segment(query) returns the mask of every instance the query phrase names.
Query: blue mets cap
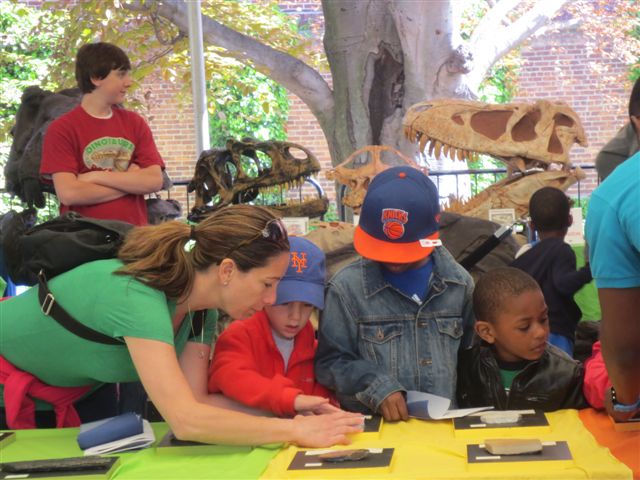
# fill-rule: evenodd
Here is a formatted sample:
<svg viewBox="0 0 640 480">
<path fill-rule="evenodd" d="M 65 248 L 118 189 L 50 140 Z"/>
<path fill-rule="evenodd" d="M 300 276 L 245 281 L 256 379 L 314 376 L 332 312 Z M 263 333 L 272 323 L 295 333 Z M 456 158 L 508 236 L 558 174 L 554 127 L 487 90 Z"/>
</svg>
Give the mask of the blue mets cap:
<svg viewBox="0 0 640 480">
<path fill-rule="evenodd" d="M 325 255 L 320 248 L 307 239 L 301 237 L 289 236 L 290 254 L 289 266 L 284 276 L 278 285 L 275 305 L 283 304 L 298 301 L 311 304 L 319 309 L 324 309 L 324 293 L 326 269 L 325 264 Z"/>
</svg>

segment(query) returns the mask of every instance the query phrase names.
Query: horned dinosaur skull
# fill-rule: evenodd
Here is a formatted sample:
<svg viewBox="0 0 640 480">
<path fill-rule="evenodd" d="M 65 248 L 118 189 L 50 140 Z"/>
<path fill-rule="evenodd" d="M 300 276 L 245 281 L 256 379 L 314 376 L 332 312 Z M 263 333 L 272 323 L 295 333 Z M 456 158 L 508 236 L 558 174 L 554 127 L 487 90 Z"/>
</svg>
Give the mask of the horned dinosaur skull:
<svg viewBox="0 0 640 480">
<path fill-rule="evenodd" d="M 191 220 L 198 221 L 218 209 L 231 204 L 247 203 L 256 199 L 260 193 L 275 194 L 279 197 L 290 189 L 302 185 L 308 177 L 319 172 L 320 164 L 310 151 L 298 144 L 278 141 L 268 141 L 260 142 L 249 139 L 238 141 L 230 139 L 227 143 L 225 149 L 215 149 L 202 152 L 196 164 L 194 176 L 187 187 L 189 192 L 196 191 L 196 200 L 194 208 L 189 216 Z M 324 197 L 295 205 L 290 201 L 284 205 L 269 206 L 286 216 L 319 216 L 327 212 L 328 200 Z"/>
<path fill-rule="evenodd" d="M 522 171 L 538 166 L 545 169 L 552 163 L 561 164 L 564 169 L 569 168 L 569 151 L 574 142 L 586 147 L 586 137 L 578 116 L 566 103 L 539 100 L 532 104 L 518 103 L 493 105 L 475 101 L 452 99 L 441 99 L 417 103 L 408 110 L 403 121 L 405 135 L 411 141 L 418 141 L 422 152 L 429 142 L 429 153 L 438 156 L 443 153 L 451 158 L 468 159 L 478 153 L 485 153 L 500 159 L 510 166 Z"/>
<path fill-rule="evenodd" d="M 334 168 L 326 172 L 327 179 L 336 181 L 347 186 L 349 190 L 342 200 L 343 204 L 352 208 L 355 212 L 359 212 L 361 206 L 369 184 L 375 175 L 393 166 L 400 164 L 406 164 L 415 168 L 419 168 L 415 162 L 394 148 L 387 146 L 372 145 L 361 148 L 352 153 L 346 160 Z M 384 156 L 387 162 L 383 161 Z"/>
</svg>

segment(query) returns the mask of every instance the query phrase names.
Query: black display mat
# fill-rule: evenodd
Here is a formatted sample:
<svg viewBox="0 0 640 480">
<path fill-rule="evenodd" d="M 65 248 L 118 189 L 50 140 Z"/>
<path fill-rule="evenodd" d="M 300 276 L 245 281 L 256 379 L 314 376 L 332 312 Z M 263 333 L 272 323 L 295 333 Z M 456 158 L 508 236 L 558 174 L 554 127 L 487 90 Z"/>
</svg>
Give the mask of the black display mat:
<svg viewBox="0 0 640 480">
<path fill-rule="evenodd" d="M 543 411 L 536 410 L 532 413 L 522 413 L 519 421 L 514 423 L 494 424 L 486 424 L 482 423 L 480 415 L 470 415 L 453 419 L 454 428 L 457 430 L 465 430 L 469 429 L 474 430 L 480 430 L 502 428 L 542 427 L 550 425 Z"/>
<path fill-rule="evenodd" d="M 394 450 L 393 448 L 385 448 L 379 453 L 370 453 L 368 457 L 364 459 L 356 461 L 328 462 L 319 458 L 319 454 L 313 455 L 311 454 L 307 455 L 307 451 L 301 451 L 297 452 L 287 470 L 317 471 L 320 470 L 337 470 L 371 468 L 381 468 L 390 466 Z"/>
<path fill-rule="evenodd" d="M 171 431 L 168 431 L 156 446 L 156 452 L 160 454 L 164 453 L 169 454 L 194 455 L 205 454 L 224 454 L 248 452 L 252 450 L 251 446 L 224 445 L 203 443 L 192 441 L 188 441 L 177 439 Z"/>
<path fill-rule="evenodd" d="M 16 436 L 15 432 L 0 432 L 0 448 L 4 448 L 5 447 L 14 441 L 15 441 L 16 437 Z"/>
<path fill-rule="evenodd" d="M 104 468 L 96 469 L 76 470 L 72 471 L 42 472 L 36 472 L 32 473 L 20 472 L 22 473 L 4 471 L 3 467 L 4 463 L 0 463 L 0 479 L 50 479 L 67 478 L 90 479 L 109 479 L 115 471 L 121 458 L 117 457 L 101 457 L 110 460 Z M 33 464 L 38 461 L 26 461 L 24 462 L 6 462 L 14 464 Z M 58 463 L 63 464 L 65 459 L 59 459 Z M 50 460 L 55 462 L 55 459 Z"/>
<path fill-rule="evenodd" d="M 380 432 L 382 424 L 382 417 L 378 415 L 366 415 L 365 418 L 364 429 L 362 433 L 371 433 Z"/>
<path fill-rule="evenodd" d="M 508 455 L 492 455 L 478 444 L 467 445 L 467 460 L 469 464 L 494 464 L 517 462 L 532 462 L 547 461 L 572 460 L 572 456 L 569 449 L 566 441 L 559 441 L 550 446 L 547 442 L 543 442 L 542 451 L 530 454 Z"/>
</svg>

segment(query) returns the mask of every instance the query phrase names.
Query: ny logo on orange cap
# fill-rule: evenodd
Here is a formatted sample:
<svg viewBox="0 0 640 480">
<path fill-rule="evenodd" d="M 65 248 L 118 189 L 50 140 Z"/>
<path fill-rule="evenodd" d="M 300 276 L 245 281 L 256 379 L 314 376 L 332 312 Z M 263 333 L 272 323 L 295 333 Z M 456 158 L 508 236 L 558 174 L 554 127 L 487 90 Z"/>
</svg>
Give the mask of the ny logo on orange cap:
<svg viewBox="0 0 640 480">
<path fill-rule="evenodd" d="M 291 251 L 291 267 L 295 269 L 297 273 L 302 273 L 303 269 L 308 268 L 307 261 L 307 253 L 303 252 Z"/>
</svg>

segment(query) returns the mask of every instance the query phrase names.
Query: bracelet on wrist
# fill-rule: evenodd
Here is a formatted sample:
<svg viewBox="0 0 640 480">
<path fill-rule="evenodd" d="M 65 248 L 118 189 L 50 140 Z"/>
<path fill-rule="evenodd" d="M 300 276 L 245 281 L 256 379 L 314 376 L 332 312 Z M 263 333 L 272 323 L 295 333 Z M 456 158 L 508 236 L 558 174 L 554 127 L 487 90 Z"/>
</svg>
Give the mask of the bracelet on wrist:
<svg viewBox="0 0 640 480">
<path fill-rule="evenodd" d="M 640 409 L 640 396 L 634 404 L 629 404 L 619 403 L 617 399 L 616 389 L 611 385 L 610 391 L 613 409 L 615 412 L 624 413 L 632 413 Z"/>
</svg>

